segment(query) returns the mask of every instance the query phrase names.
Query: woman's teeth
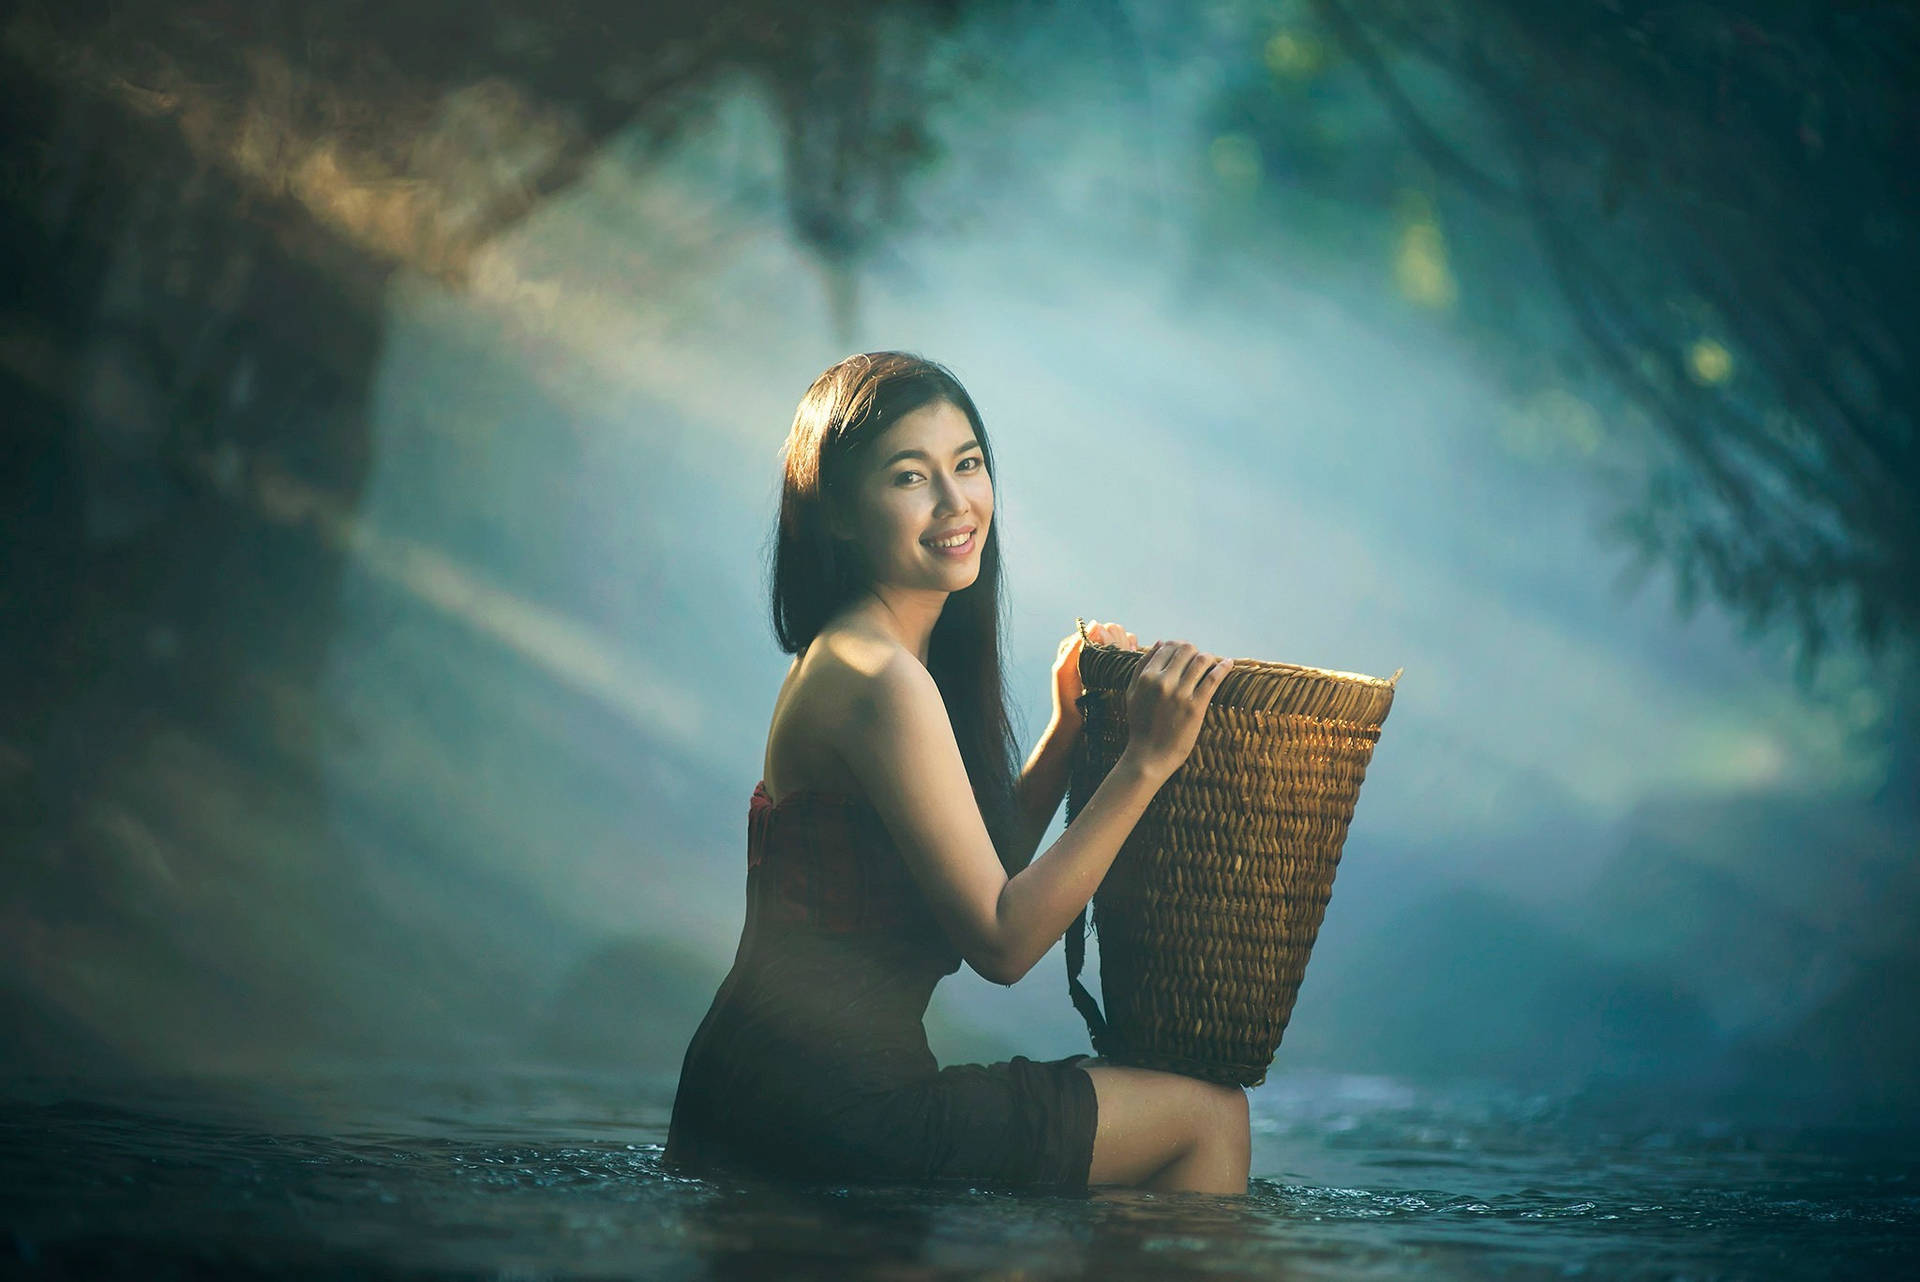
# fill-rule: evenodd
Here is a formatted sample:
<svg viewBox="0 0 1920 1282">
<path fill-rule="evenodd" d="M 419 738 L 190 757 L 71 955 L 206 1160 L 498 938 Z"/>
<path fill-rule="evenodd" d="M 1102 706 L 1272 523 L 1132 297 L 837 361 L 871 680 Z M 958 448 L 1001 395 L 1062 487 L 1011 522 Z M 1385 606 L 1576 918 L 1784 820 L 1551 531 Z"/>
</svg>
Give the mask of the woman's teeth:
<svg viewBox="0 0 1920 1282">
<path fill-rule="evenodd" d="M 928 545 L 939 548 L 956 548 L 967 542 L 972 536 L 972 531 L 964 533 L 941 540 L 927 540 Z"/>
</svg>

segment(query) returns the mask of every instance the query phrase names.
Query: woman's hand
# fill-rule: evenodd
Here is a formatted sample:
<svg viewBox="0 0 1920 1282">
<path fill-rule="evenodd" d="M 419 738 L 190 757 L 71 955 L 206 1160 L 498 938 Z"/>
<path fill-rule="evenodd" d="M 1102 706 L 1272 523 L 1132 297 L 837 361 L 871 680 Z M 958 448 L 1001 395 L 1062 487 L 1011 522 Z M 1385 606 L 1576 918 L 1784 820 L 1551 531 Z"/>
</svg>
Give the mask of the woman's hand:
<svg viewBox="0 0 1920 1282">
<path fill-rule="evenodd" d="M 1206 653 L 1184 641 L 1156 641 L 1139 664 L 1124 695 L 1129 737 L 1125 752 L 1134 756 L 1146 770 L 1164 780 L 1185 762 L 1195 742 L 1208 703 L 1231 666 L 1233 660 Z"/>
<path fill-rule="evenodd" d="M 1077 701 L 1085 691 L 1079 672 L 1079 658 L 1083 643 L 1077 629 L 1060 643 L 1053 669 L 1053 721 L 1065 731 L 1076 734 L 1082 727 L 1083 719 Z M 1087 636 L 1097 643 L 1133 650 L 1139 649 L 1137 638 L 1118 624 L 1089 622 L 1087 626 Z"/>
</svg>

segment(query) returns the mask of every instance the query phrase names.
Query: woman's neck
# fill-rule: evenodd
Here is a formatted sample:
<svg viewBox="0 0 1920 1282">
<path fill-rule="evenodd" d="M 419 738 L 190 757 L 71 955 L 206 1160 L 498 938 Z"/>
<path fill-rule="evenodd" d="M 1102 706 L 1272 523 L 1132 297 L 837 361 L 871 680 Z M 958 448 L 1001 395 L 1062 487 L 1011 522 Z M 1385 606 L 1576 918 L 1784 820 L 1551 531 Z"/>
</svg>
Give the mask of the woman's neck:
<svg viewBox="0 0 1920 1282">
<path fill-rule="evenodd" d="M 924 666 L 929 658 L 931 635 L 950 594 L 942 590 L 906 589 L 881 584 L 870 586 L 866 595 L 855 608 L 860 616 L 895 639 L 917 657 Z"/>
</svg>

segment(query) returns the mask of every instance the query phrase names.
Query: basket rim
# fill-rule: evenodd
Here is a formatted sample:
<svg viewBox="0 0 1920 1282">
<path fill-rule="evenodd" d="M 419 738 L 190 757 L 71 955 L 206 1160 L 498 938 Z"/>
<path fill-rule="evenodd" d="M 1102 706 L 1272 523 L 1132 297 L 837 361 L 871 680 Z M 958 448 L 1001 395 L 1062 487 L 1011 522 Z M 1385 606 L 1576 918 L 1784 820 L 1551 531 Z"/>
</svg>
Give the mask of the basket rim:
<svg viewBox="0 0 1920 1282">
<path fill-rule="evenodd" d="M 1275 676 L 1298 676 L 1332 680 L 1379 689 L 1394 690 L 1405 668 L 1397 668 L 1391 676 L 1384 678 L 1368 674 L 1269 660 L 1233 657 L 1230 672 L 1246 672 Z M 1088 635 L 1084 618 L 1076 617 L 1076 624 L 1085 649 L 1125 654 L 1139 652 L 1095 641 Z"/>
</svg>

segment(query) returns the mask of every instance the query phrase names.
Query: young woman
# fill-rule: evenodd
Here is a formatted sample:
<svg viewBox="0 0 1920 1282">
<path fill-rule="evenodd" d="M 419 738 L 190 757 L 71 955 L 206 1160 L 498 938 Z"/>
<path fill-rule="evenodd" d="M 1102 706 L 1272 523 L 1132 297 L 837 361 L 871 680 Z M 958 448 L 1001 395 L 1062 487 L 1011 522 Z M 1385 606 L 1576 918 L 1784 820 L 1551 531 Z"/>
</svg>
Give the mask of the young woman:
<svg viewBox="0 0 1920 1282">
<path fill-rule="evenodd" d="M 1078 633 L 1062 644 L 1054 666 L 1052 722 L 1019 771 L 1002 688 L 998 542 L 991 448 L 970 396 L 944 367 L 904 352 L 853 355 L 820 375 L 801 402 L 788 438 L 772 587 L 775 634 L 794 659 L 773 709 L 762 778 L 749 804 L 748 913 L 735 962 L 685 1055 L 666 1151 L 667 1164 L 697 1173 L 732 1170 L 851 1182 L 962 1182 L 1076 1190 L 1100 1184 L 1244 1194 L 1249 1164 L 1248 1112 L 1242 1089 L 1083 1057 L 937 1067 L 921 1023 L 934 985 L 964 962 L 998 984 L 1015 983 L 1049 950 L 1088 902 L 1157 789 L 1190 753 L 1207 704 L 1231 663 L 1182 641 L 1154 643 L 1125 694 L 1129 745 L 1065 833 L 1037 858 L 1033 853 L 1061 800 L 1079 723 Z M 1104 623 L 1096 639 L 1138 649 L 1132 633 Z"/>
</svg>

